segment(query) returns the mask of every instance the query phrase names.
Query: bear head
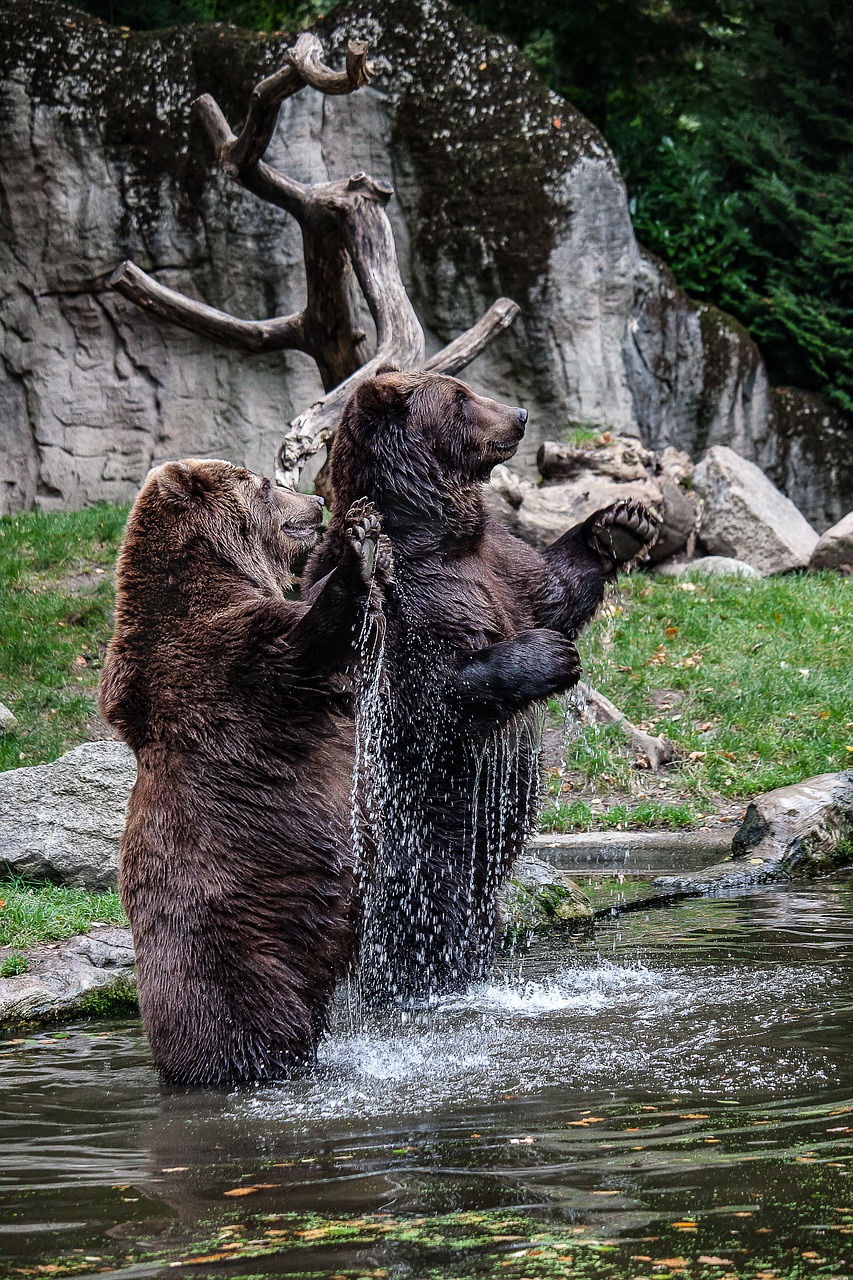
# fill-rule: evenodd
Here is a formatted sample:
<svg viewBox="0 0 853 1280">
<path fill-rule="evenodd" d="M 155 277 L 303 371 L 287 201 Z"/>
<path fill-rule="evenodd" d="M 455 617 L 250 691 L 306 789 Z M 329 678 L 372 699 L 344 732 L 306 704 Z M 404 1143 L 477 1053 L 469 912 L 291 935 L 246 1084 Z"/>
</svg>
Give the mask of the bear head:
<svg viewBox="0 0 853 1280">
<path fill-rule="evenodd" d="M 242 576 L 260 585 L 285 590 L 292 584 L 294 564 L 317 544 L 323 517 L 323 499 L 274 486 L 269 480 L 223 460 L 191 459 L 159 465 L 149 473 L 131 513 L 122 557 L 138 568 L 144 559 L 150 569 L 181 577 L 181 565 L 196 573 L 215 566 Z"/>
<path fill-rule="evenodd" d="M 385 511 L 407 498 L 427 511 L 431 498 L 466 490 L 487 480 L 494 466 L 511 458 L 523 437 L 528 415 L 525 409 L 504 405 L 474 392 L 467 384 L 453 377 L 440 374 L 385 370 L 357 385 L 345 407 L 332 451 L 332 481 L 338 508 L 364 493 Z"/>
</svg>

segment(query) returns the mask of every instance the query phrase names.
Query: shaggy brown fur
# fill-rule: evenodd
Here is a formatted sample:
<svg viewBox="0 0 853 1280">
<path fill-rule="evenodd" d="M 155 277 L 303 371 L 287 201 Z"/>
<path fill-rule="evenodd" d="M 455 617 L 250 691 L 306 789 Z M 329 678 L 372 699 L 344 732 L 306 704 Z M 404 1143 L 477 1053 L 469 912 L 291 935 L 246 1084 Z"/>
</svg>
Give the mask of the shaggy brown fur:
<svg viewBox="0 0 853 1280">
<path fill-rule="evenodd" d="M 273 488 L 268 481 L 223 461 L 190 461 L 163 465 L 150 473 L 131 513 L 118 565 L 116 623 L 101 682 L 100 710 L 137 754 L 138 770 L 121 851 L 120 891 L 132 925 L 137 958 L 140 1006 L 156 1065 L 169 1083 L 222 1085 L 280 1077 L 311 1061 L 337 977 L 349 958 L 351 726 L 340 714 L 343 679 L 370 596 L 369 578 L 380 525 L 365 504 L 356 504 L 341 528 L 337 555 L 305 604 L 288 598 L 294 558 L 317 543 L 323 500 Z"/>
<path fill-rule="evenodd" d="M 536 704 L 575 685 L 581 670 L 574 639 L 601 602 L 606 581 L 654 535 L 655 520 L 636 504 L 620 503 L 587 519 L 540 555 L 489 518 L 481 489 L 495 464 L 513 455 L 524 433 L 527 412 L 479 396 L 458 379 L 439 375 L 388 372 L 357 386 L 345 409 L 330 458 L 335 508 L 326 539 L 308 566 L 308 579 L 324 574 L 340 553 L 341 517 L 356 494 L 365 494 L 377 505 L 393 547 L 396 583 L 387 598 L 386 665 L 388 693 L 382 749 L 390 776 L 384 799 L 383 853 L 367 904 L 364 985 L 377 996 L 417 997 L 452 987 L 485 973 L 494 952 L 496 890 L 521 850 L 538 791 L 538 745 L 534 722 Z"/>
</svg>

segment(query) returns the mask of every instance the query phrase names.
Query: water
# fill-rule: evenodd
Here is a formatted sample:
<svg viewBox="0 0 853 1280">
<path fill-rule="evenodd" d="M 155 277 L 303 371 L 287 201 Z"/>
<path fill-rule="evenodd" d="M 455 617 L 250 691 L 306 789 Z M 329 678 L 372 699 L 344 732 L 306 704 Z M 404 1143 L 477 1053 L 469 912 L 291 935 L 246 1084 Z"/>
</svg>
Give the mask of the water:
<svg viewBox="0 0 853 1280">
<path fill-rule="evenodd" d="M 496 977 L 428 1010 L 375 1014 L 353 1033 L 344 1000 L 316 1073 L 298 1082 L 232 1093 L 161 1095 L 137 1022 L 88 1023 L 6 1040 L 0 1054 L 0 1274 L 164 1276 L 186 1271 L 193 1276 L 511 1277 L 747 1277 L 751 1280 L 850 1275 L 853 1254 L 853 983 L 853 879 L 841 877 L 806 886 L 784 886 L 730 899 L 700 900 L 616 919 L 583 941 L 555 940 L 504 962 Z"/>
</svg>

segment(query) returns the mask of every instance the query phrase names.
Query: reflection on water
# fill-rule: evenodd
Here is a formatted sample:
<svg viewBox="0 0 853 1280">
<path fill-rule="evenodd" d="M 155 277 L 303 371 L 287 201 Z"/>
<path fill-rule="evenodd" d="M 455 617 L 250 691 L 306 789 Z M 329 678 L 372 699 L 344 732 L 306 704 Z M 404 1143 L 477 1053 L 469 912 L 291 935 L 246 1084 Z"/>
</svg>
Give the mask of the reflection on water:
<svg viewBox="0 0 853 1280">
<path fill-rule="evenodd" d="M 228 1094 L 160 1094 L 138 1025 L 87 1023 L 0 1044 L 0 1255 L 10 1274 L 165 1274 L 180 1261 L 200 1275 L 500 1275 L 514 1277 L 576 1273 L 559 1260 L 570 1246 L 583 1276 L 625 1277 L 671 1274 L 781 1277 L 797 1274 L 847 1275 L 853 1223 L 847 1180 L 853 1151 L 853 984 L 852 883 L 840 879 L 625 916 L 580 943 L 565 939 L 504 960 L 492 981 L 423 1011 L 387 1011 L 353 1031 L 345 998 L 315 1075 L 287 1084 Z"/>
</svg>

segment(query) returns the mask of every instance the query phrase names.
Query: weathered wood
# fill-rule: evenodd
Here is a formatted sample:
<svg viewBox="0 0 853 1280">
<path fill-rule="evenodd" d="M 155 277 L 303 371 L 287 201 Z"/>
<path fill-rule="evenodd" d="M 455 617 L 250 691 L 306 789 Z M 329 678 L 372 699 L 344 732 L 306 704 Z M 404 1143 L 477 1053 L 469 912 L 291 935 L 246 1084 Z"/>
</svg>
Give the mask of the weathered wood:
<svg viewBox="0 0 853 1280">
<path fill-rule="evenodd" d="M 191 331 L 205 334 L 226 345 L 254 353 L 292 349 L 306 350 L 306 338 L 302 314 L 263 320 L 243 320 L 191 299 L 161 284 L 130 261 L 124 261 L 109 279 L 108 285 L 144 310 Z"/>
<path fill-rule="evenodd" d="M 630 722 L 621 710 L 602 694 L 587 684 L 582 682 L 578 687 L 587 703 L 604 722 L 616 724 L 629 740 L 639 755 L 646 757 L 652 770 L 657 771 L 662 765 L 672 762 L 675 758 L 676 752 L 674 744 L 668 738 L 649 735 Z"/>
<path fill-rule="evenodd" d="M 211 95 L 200 96 L 193 107 L 212 142 L 217 163 L 230 177 L 256 196 L 285 210 L 298 221 L 302 233 L 307 285 L 306 307 L 299 315 L 261 320 L 242 320 L 187 298 L 161 285 L 129 261 L 112 276 L 110 285 L 139 306 L 160 318 L 249 352 L 300 348 L 316 361 L 326 394 L 293 421 L 278 454 L 276 473 L 280 483 L 296 486 L 308 459 L 328 446 L 352 387 L 390 362 L 399 368 L 458 373 L 515 319 L 519 307 L 509 299 L 499 299 L 479 322 L 424 364 L 424 334 L 402 281 L 392 229 L 385 209 L 394 189 L 362 172 L 340 181 L 314 185 L 301 184 L 263 162 L 284 100 L 308 85 L 325 94 L 348 94 L 367 84 L 372 71 L 364 42 L 350 41 L 344 70 L 335 71 L 323 63 L 321 43 L 315 35 L 305 32 L 284 55 L 284 66 L 254 87 L 243 127 L 237 135 Z M 366 358 L 366 335 L 361 327 L 351 285 L 353 273 L 372 317 L 376 333 L 374 353 Z"/>
<path fill-rule="evenodd" d="M 463 333 L 429 359 L 423 366 L 425 371 L 454 375 L 473 361 L 494 339 L 501 332 L 512 324 L 520 309 L 517 303 L 508 298 L 501 297 L 494 303 L 477 324 Z"/>
</svg>

